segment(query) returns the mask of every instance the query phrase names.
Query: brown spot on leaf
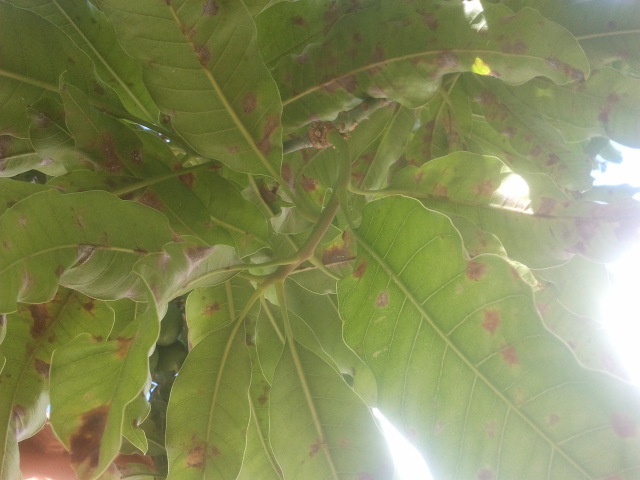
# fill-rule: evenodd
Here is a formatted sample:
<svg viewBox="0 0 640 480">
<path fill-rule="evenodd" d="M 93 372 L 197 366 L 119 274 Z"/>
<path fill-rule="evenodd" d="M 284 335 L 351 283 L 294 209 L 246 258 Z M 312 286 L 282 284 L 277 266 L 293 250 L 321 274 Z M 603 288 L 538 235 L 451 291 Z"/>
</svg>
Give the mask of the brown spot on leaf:
<svg viewBox="0 0 640 480">
<path fill-rule="evenodd" d="M 143 163 L 143 156 L 139 149 L 134 149 L 131 153 L 131 159 L 134 164 L 138 165 L 142 165 Z"/>
<path fill-rule="evenodd" d="M 103 132 L 100 136 L 100 150 L 101 154 L 105 160 L 105 168 L 110 173 L 120 173 L 123 169 L 123 164 L 117 152 L 115 143 L 112 134 L 108 132 Z"/>
<path fill-rule="evenodd" d="M 158 196 L 151 191 L 147 190 L 138 201 L 143 204 L 157 210 L 162 210 L 164 206 L 163 203 Z"/>
<path fill-rule="evenodd" d="M 194 264 L 197 264 L 209 256 L 215 247 L 199 246 L 194 246 L 186 249 L 185 253 L 189 261 Z"/>
<path fill-rule="evenodd" d="M 422 179 L 423 179 L 425 174 L 424 170 L 418 170 L 414 176 L 414 179 L 416 183 L 421 183 Z"/>
<path fill-rule="evenodd" d="M 380 293 L 376 299 L 375 304 L 378 307 L 382 307 L 387 306 L 389 302 L 388 295 L 387 291 L 384 291 Z"/>
<path fill-rule="evenodd" d="M 263 129 L 263 135 L 258 143 L 258 147 L 261 152 L 265 155 L 269 153 L 272 147 L 271 137 L 275 131 L 279 128 L 280 124 L 280 119 L 278 115 L 269 115 L 266 119 Z"/>
<path fill-rule="evenodd" d="M 244 95 L 242 102 L 242 108 L 244 113 L 247 114 L 253 113 L 257 107 L 257 98 L 255 93 L 251 92 Z"/>
<path fill-rule="evenodd" d="M 496 188 L 494 184 L 491 180 L 485 180 L 473 186 L 473 191 L 476 195 L 481 196 L 490 196 L 495 192 Z"/>
<path fill-rule="evenodd" d="M 34 365 L 36 371 L 46 379 L 50 378 L 49 377 L 50 368 L 50 364 L 40 359 L 35 358 Z"/>
<path fill-rule="evenodd" d="M 202 442 L 190 448 L 188 452 L 185 460 L 188 467 L 196 468 L 200 469 L 204 467 L 205 451 L 205 447 L 203 442 Z"/>
<path fill-rule="evenodd" d="M 481 279 L 484 275 L 486 271 L 486 265 L 473 261 L 468 261 L 466 268 L 466 275 L 470 280 L 477 281 Z"/>
<path fill-rule="evenodd" d="M 205 16 L 214 16 L 218 14 L 219 8 L 218 4 L 213 0 L 207 0 L 204 4 L 202 10 L 202 15 Z"/>
<path fill-rule="evenodd" d="M 211 53 L 209 49 L 206 45 L 194 45 L 194 50 L 199 62 L 203 67 L 207 67 L 211 59 Z"/>
<path fill-rule="evenodd" d="M 484 468 L 478 473 L 477 478 L 479 480 L 492 480 L 495 478 L 494 473 L 491 469 Z"/>
<path fill-rule="evenodd" d="M 484 319 L 482 323 L 482 327 L 488 332 L 492 334 L 496 331 L 500 324 L 500 311 L 495 309 L 491 309 L 484 312 Z"/>
<path fill-rule="evenodd" d="M 383 44 L 377 43 L 371 58 L 371 61 L 375 63 L 380 62 L 386 58 L 384 47 L 381 45 Z"/>
<path fill-rule="evenodd" d="M 354 278 L 359 278 L 363 276 L 367 268 L 367 263 L 365 259 L 363 259 L 358 265 L 352 274 Z"/>
<path fill-rule="evenodd" d="M 295 26 L 296 25 L 304 27 L 306 24 L 306 22 L 304 18 L 298 15 L 292 18 L 292 22 Z"/>
<path fill-rule="evenodd" d="M 497 424 L 496 420 L 492 420 L 486 424 L 485 425 L 485 433 L 487 437 L 491 438 L 495 438 L 495 437 L 497 433 Z"/>
<path fill-rule="evenodd" d="M 77 431 L 70 436 L 70 457 L 71 463 L 77 465 L 85 463 L 90 467 L 94 468 L 98 465 L 99 461 L 100 448 L 109 410 L 109 403 L 95 408 L 87 412 L 82 415 L 80 425 Z"/>
<path fill-rule="evenodd" d="M 447 196 L 448 194 L 448 188 L 441 184 L 439 183 L 434 186 L 433 190 L 433 194 L 439 196 Z"/>
<path fill-rule="evenodd" d="M 90 313 L 92 312 L 95 306 L 94 301 L 93 299 L 90 299 L 82 305 L 82 308 L 86 311 Z"/>
<path fill-rule="evenodd" d="M 516 350 L 513 346 L 509 346 L 504 348 L 501 353 L 503 358 L 507 364 L 511 367 L 517 365 L 519 362 L 519 358 Z"/>
<path fill-rule="evenodd" d="M 548 424 L 549 426 L 553 426 L 557 424 L 560 420 L 561 417 L 558 414 L 554 413 L 550 413 L 548 417 Z"/>
<path fill-rule="evenodd" d="M 190 190 L 193 186 L 193 185 L 195 178 L 194 174 L 191 172 L 189 172 L 178 177 L 183 184 L 185 184 Z"/>
<path fill-rule="evenodd" d="M 617 413 L 611 416 L 611 423 L 614 433 L 618 436 L 622 438 L 631 438 L 636 437 L 637 433 L 637 423 L 627 415 L 619 413 Z"/>
<path fill-rule="evenodd" d="M 304 175 L 302 175 L 301 184 L 303 188 L 306 192 L 312 192 L 316 190 L 319 184 L 318 183 L 314 178 L 308 177 Z"/>
<path fill-rule="evenodd" d="M 133 338 L 127 337 L 117 337 L 118 349 L 116 353 L 117 358 L 124 358 L 127 354 L 129 350 L 131 344 L 133 340 Z"/>
<path fill-rule="evenodd" d="M 268 400 L 270 389 L 270 387 L 264 385 L 262 394 L 258 397 L 258 401 L 260 405 L 265 405 Z"/>
<path fill-rule="evenodd" d="M 33 338 L 39 338 L 46 330 L 48 326 L 50 318 L 48 309 L 46 304 L 37 304 L 35 305 L 30 305 L 29 310 L 33 321 L 30 330 L 30 332 Z"/>
<path fill-rule="evenodd" d="M 321 449 L 323 447 L 324 443 L 323 441 L 319 439 L 310 446 L 309 455 L 310 457 L 314 457 Z"/>
<path fill-rule="evenodd" d="M 220 310 L 220 306 L 218 302 L 214 302 L 213 304 L 209 304 L 205 306 L 204 310 L 201 315 L 208 316 L 212 315 L 216 312 Z"/>
</svg>

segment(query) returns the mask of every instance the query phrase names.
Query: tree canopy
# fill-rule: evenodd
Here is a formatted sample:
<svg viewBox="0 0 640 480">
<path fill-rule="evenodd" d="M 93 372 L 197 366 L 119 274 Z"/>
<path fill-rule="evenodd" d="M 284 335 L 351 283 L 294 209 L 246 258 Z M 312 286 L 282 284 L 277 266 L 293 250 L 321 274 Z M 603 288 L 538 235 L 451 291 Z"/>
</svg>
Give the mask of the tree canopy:
<svg viewBox="0 0 640 480">
<path fill-rule="evenodd" d="M 607 285 L 606 263 L 640 238 L 640 208 L 631 187 L 594 187 L 591 172 L 600 162 L 616 159 L 613 142 L 640 148 L 640 3 L 634 0 L 393 0 L 0 0 L 0 432 L 0 479 L 20 479 L 18 444 L 50 422 L 80 479 L 392 480 L 394 465 L 371 409 L 378 408 L 424 455 L 436 480 L 640 480 L 640 392 L 628 381 L 603 333 L 597 298 Z M 120 452 L 147 454 L 157 467 L 113 463 Z"/>
</svg>

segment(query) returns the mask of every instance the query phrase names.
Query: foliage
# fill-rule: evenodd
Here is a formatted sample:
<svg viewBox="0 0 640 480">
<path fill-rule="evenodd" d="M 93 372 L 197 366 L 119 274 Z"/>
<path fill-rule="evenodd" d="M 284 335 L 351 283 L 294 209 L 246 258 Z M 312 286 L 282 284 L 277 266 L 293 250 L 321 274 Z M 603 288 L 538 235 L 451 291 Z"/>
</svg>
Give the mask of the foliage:
<svg viewBox="0 0 640 480">
<path fill-rule="evenodd" d="M 597 153 L 611 157 L 611 140 L 640 148 L 640 4 L 633 0 L 506 1 L 261 0 L 1 0 L 0 5 L 0 291 L 2 370 L 0 376 L 0 479 L 19 479 L 18 443 L 42 428 L 50 404 L 50 421 L 80 478 L 255 479 L 391 479 L 394 467 L 370 409 L 377 406 L 424 454 L 436 479 L 640 479 L 640 397 L 624 377 L 602 335 L 595 301 L 606 277 L 602 265 L 639 237 L 640 209 L 629 188 L 591 188 Z M 138 464 L 115 467 L 118 452 L 147 454 L 155 460 L 155 473 Z"/>
</svg>

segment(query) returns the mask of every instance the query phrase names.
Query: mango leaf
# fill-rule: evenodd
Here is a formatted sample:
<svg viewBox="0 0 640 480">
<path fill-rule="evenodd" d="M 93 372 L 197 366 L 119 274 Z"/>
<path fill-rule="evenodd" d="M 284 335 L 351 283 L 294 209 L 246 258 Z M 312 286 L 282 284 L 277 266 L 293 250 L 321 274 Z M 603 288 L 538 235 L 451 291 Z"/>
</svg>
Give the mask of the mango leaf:
<svg viewBox="0 0 640 480">
<path fill-rule="evenodd" d="M 0 177 L 11 177 L 24 172 L 37 168 L 42 165 L 42 160 L 36 153 L 31 145 L 27 140 L 21 139 L 8 135 L 0 135 Z"/>
<path fill-rule="evenodd" d="M 21 200 L 39 192 L 45 191 L 51 188 L 43 185 L 26 182 L 12 181 L 8 179 L 0 179 L 0 216 L 8 209 L 12 207 Z"/>
<path fill-rule="evenodd" d="M 124 297 L 130 284 L 127 279 L 136 261 L 147 253 L 161 251 L 164 244 L 172 240 L 172 233 L 162 215 L 144 206 L 121 200 L 108 193 L 97 191 L 63 195 L 54 190 L 47 190 L 28 197 L 7 210 L 0 218 L 0 244 L 4 245 L 0 259 L 0 275 L 3 279 L 3 287 L 0 293 L 0 312 L 14 312 L 18 302 L 39 303 L 52 300 L 59 283 L 85 291 L 100 292 L 112 298 Z"/>
<path fill-rule="evenodd" d="M 251 365 L 246 343 L 243 322 L 236 322 L 220 328 L 214 328 L 195 345 L 189 354 L 173 386 L 167 412 L 167 430 L 166 445 L 169 462 L 168 480 L 184 480 L 208 478 L 236 478 L 241 467 L 246 443 L 246 436 L 250 415 L 248 392 L 251 376 Z"/>
<path fill-rule="evenodd" d="M 339 281 L 340 310 L 345 322 L 345 339 L 372 369 L 378 382 L 379 409 L 425 453 L 435 478 L 491 478 L 495 479 L 534 478 L 584 479 L 623 476 L 638 479 L 640 438 L 635 427 L 640 420 L 639 395 L 636 389 L 607 375 L 581 369 L 566 346 L 542 326 L 533 301 L 531 289 L 505 260 L 493 255 L 480 255 L 472 260 L 466 259 L 459 235 L 445 215 L 425 209 L 418 201 L 398 196 L 369 203 L 364 209 L 362 224 L 354 233 L 359 243 L 358 265 L 351 277 Z M 609 445 L 594 459 L 592 445 Z"/>
<path fill-rule="evenodd" d="M 233 323 L 248 304 L 254 290 L 249 281 L 235 278 L 215 286 L 199 288 L 190 293 L 185 306 L 185 310 L 188 328 L 188 336 L 189 345 L 192 349 L 205 337 L 213 331 L 224 328 Z M 256 314 L 255 309 L 258 307 L 252 307 L 249 311 L 251 316 Z"/>
<path fill-rule="evenodd" d="M 233 248 L 225 245 L 207 246 L 187 238 L 183 242 L 166 244 L 163 252 L 151 254 L 139 261 L 135 268 L 136 272 L 141 276 L 150 287 L 157 304 L 161 305 L 178 296 L 197 288 L 217 285 L 231 278 L 237 273 L 231 267 L 240 263 Z"/>
<path fill-rule="evenodd" d="M 323 478 L 355 480 L 361 478 L 381 480 L 391 477 L 393 467 L 385 441 L 368 408 L 336 371 L 316 355 L 299 344 L 288 342 L 277 366 L 270 396 L 270 431 L 272 448 L 285 478 Z"/>
<path fill-rule="evenodd" d="M 129 321 L 127 327 L 106 339 L 86 333 L 82 333 L 56 350 L 53 357 L 51 371 L 51 423 L 55 433 L 70 453 L 70 463 L 80 478 L 96 479 L 108 469 L 120 450 L 123 431 L 123 422 L 128 405 L 138 397 L 147 382 L 149 371 L 149 354 L 158 338 L 159 320 L 155 303 L 139 303 L 135 314 Z"/>
<path fill-rule="evenodd" d="M 123 0 L 104 0 L 99 2 L 114 26 L 124 50 L 143 63 L 143 77 L 148 90 L 166 118 L 187 142 L 202 155 L 219 159 L 233 169 L 277 178 L 282 155 L 280 118 L 281 106 L 276 86 L 261 60 L 256 43 L 255 27 L 251 15 L 241 1 L 220 3 L 209 1 L 204 4 L 181 1 L 162 3 L 151 0 L 140 1 L 133 4 Z M 193 95 L 194 90 L 200 91 L 198 95 Z"/>
<path fill-rule="evenodd" d="M 546 17 L 561 24 L 572 32 L 579 41 L 594 69 L 609 65 L 628 72 L 637 74 L 640 70 L 640 50 L 639 46 L 640 36 L 640 5 L 633 0 L 619 0 L 613 5 L 591 0 L 589 1 L 573 0 L 566 2 L 559 2 L 552 0 L 510 0 L 506 3 L 516 10 L 524 6 L 528 6 L 538 10 Z"/>
<path fill-rule="evenodd" d="M 80 49 L 90 57 L 100 78 L 104 81 L 115 91 L 125 107 L 134 115 L 148 122 L 154 122 L 158 120 L 159 113 L 142 81 L 141 65 L 128 56 L 119 45 L 113 27 L 109 25 L 103 13 L 89 2 L 78 0 L 59 2 L 51 2 L 44 0 L 7 0 L 11 4 L 34 12 L 58 27 L 68 35 Z"/>
<path fill-rule="evenodd" d="M 286 125 L 297 126 L 319 119 L 332 119 L 339 111 L 347 110 L 366 96 L 392 99 L 412 109 L 425 104 L 439 88 L 443 76 L 450 73 L 469 72 L 479 57 L 490 69 L 488 74 L 510 84 L 521 84 L 537 76 L 545 76 L 557 83 L 565 83 L 585 78 L 589 71 L 588 62 L 577 42 L 565 29 L 543 17 L 536 10 L 524 9 L 515 14 L 503 5 L 483 5 L 483 10 L 458 3 L 442 2 L 426 8 L 420 4 L 375 2 L 372 7 L 341 18 L 326 35 L 307 46 L 301 54 L 284 57 L 272 70 L 281 90 Z M 283 3 L 275 6 L 266 13 L 285 7 Z M 536 23 L 536 33 L 528 27 Z"/>
<path fill-rule="evenodd" d="M 13 46 L 3 49 L 0 55 L 0 78 L 2 79 L 0 91 L 0 134 L 7 134 L 24 138 L 28 138 L 29 119 L 25 114 L 26 108 L 45 95 L 57 97 L 59 76 L 64 73 L 67 79 L 90 97 L 93 104 L 103 107 L 109 106 L 112 111 L 118 110 L 119 102 L 114 93 L 95 76 L 92 62 L 61 30 L 37 15 L 0 1 L 0 43 Z"/>
<path fill-rule="evenodd" d="M 562 129 L 563 124 L 576 125 L 593 136 L 598 135 L 607 137 L 619 143 L 635 148 L 640 148 L 640 140 L 637 135 L 640 130 L 640 81 L 611 68 L 604 67 L 591 75 L 588 81 L 578 87 L 559 86 L 538 79 L 521 86 L 513 87 L 509 90 L 523 103 L 556 121 L 557 128 Z"/>
<path fill-rule="evenodd" d="M 562 188 L 579 191 L 590 189 L 593 180 L 590 175 L 592 167 L 592 158 L 578 145 L 568 145 L 560 133 L 545 118 L 539 111 L 531 108 L 514 96 L 511 89 L 497 80 L 484 78 L 475 82 L 467 81 L 468 94 L 476 100 L 473 106 L 474 113 L 484 116 L 493 129 L 506 138 L 517 154 L 507 158 L 514 169 L 526 172 L 545 173 L 552 176 Z M 498 156 L 505 158 L 501 151 Z"/>
<path fill-rule="evenodd" d="M 555 266 L 578 254 L 597 261 L 612 261 L 618 252 L 637 238 L 637 227 L 640 221 L 640 206 L 632 199 L 611 204 L 565 199 L 533 193 L 531 198 L 536 198 L 536 204 L 531 203 L 526 193 L 510 192 L 509 183 L 515 176 L 499 159 L 462 152 L 458 152 L 431 161 L 420 168 L 409 166 L 397 173 L 388 191 L 392 193 L 401 193 L 421 199 L 426 206 L 445 212 L 464 216 L 483 230 L 495 234 L 503 244 L 510 257 L 534 268 Z"/>
<path fill-rule="evenodd" d="M 54 350 L 64 345 L 80 333 L 89 332 L 93 335 L 106 337 L 113 326 L 113 313 L 107 305 L 67 289 L 60 289 L 55 298 L 48 303 L 32 305 L 21 304 L 16 312 L 8 315 L 5 341 L 0 346 L 0 352 L 8 359 L 0 377 L 4 394 L 0 399 L 0 430 L 5 445 L 0 454 L 0 478 L 11 480 L 20 480 L 18 442 L 30 437 L 39 431 L 46 421 L 46 410 L 49 403 L 49 381 L 51 358 Z"/>
<path fill-rule="evenodd" d="M 454 77 L 451 85 L 443 85 L 435 96 L 423 107 L 419 111 L 420 126 L 414 132 L 406 150 L 406 161 L 410 164 L 421 165 L 428 160 L 442 156 L 454 151 L 467 150 L 472 130 L 472 117 L 471 102 L 458 77 Z"/>
</svg>

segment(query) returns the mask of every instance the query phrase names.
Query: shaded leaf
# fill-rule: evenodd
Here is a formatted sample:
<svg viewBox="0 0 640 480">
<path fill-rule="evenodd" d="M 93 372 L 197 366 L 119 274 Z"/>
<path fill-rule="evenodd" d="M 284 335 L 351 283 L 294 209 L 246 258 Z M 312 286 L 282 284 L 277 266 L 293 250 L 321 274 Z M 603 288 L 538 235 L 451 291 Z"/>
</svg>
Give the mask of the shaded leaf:
<svg viewBox="0 0 640 480">
<path fill-rule="evenodd" d="M 53 189 L 33 195 L 13 206 L 0 217 L 0 244 L 4 245 L 0 260 L 0 275 L 3 279 L 3 287 L 0 293 L 0 312 L 10 312 L 15 310 L 17 302 L 36 303 L 47 301 L 53 298 L 59 283 L 87 292 L 98 293 L 111 298 L 125 296 L 130 283 L 127 278 L 137 260 L 148 253 L 161 251 L 163 245 L 173 238 L 164 217 L 147 207 L 120 200 L 105 192 L 97 191 L 63 195 Z"/>
<path fill-rule="evenodd" d="M 532 292 L 509 263 L 494 255 L 482 255 L 470 260 L 465 257 L 460 238 L 447 217 L 426 209 L 413 199 L 394 197 L 370 203 L 365 208 L 361 227 L 355 233 L 360 247 L 358 262 L 367 267 L 339 283 L 340 310 L 345 322 L 345 340 L 359 353 L 377 376 L 380 410 L 424 452 L 435 478 L 555 478 L 574 479 L 615 477 L 623 472 L 640 472 L 637 456 L 640 440 L 634 426 L 640 419 L 637 390 L 608 376 L 581 369 L 565 345 L 542 326 L 532 299 Z M 595 444 L 609 446 L 594 459 L 592 448 Z"/>
<path fill-rule="evenodd" d="M 0 429 L 4 447 L 0 452 L 0 478 L 11 480 L 20 480 L 18 443 L 40 431 L 46 420 L 46 410 L 49 403 L 49 383 L 51 359 L 54 350 L 63 346 L 78 334 L 89 331 L 92 335 L 106 337 L 113 324 L 113 312 L 103 303 L 69 290 L 60 289 L 55 298 L 46 304 L 20 305 L 17 311 L 2 318 L 6 321 L 6 339 L 0 346 L 0 352 L 8 359 L 0 377 L 3 393 L 0 397 Z"/>
<path fill-rule="evenodd" d="M 143 77 L 147 88 L 165 116 L 182 136 L 202 155 L 219 159 L 235 170 L 271 176 L 277 178 L 282 155 L 280 122 L 281 106 L 276 87 L 261 59 L 257 48 L 255 28 L 251 15 L 241 2 L 209 2 L 205 4 L 181 1 L 166 3 L 149 0 L 139 1 L 134 4 L 124 0 L 104 0 L 100 3 L 113 25 L 125 50 L 143 63 Z M 194 90 L 200 91 L 198 95 L 193 95 Z"/>
<path fill-rule="evenodd" d="M 190 352 L 173 386 L 167 412 L 167 430 L 166 445 L 169 462 L 169 479 L 236 478 L 241 467 L 246 443 L 246 436 L 250 415 L 248 392 L 251 376 L 251 365 L 242 321 L 212 331 L 201 339 Z"/>
<path fill-rule="evenodd" d="M 26 108 L 44 96 L 58 97 L 58 82 L 60 75 L 64 73 L 67 79 L 88 95 L 94 104 L 118 110 L 119 102 L 111 90 L 95 77 L 92 62 L 61 30 L 37 15 L 1 1 L 0 6 L 0 40 L 3 45 L 11 45 L 11 48 L 3 48 L 0 54 L 1 79 L 0 98 L 0 134 L 8 134 L 24 138 L 28 138 L 29 119 L 25 114 Z"/>
<path fill-rule="evenodd" d="M 157 121 L 159 112 L 150 97 L 142 81 L 141 65 L 126 55 L 118 43 L 113 27 L 108 24 L 103 13 L 87 1 L 75 0 L 60 2 L 50 2 L 46 0 L 7 0 L 14 5 L 32 11 L 58 27 L 68 35 L 80 49 L 91 58 L 98 74 L 118 95 L 124 106 L 132 113 L 143 120 L 152 122 Z"/>
<path fill-rule="evenodd" d="M 96 337 L 88 333 L 82 333 L 56 350 L 52 360 L 51 377 L 51 424 L 58 437 L 70 453 L 70 462 L 80 478 L 96 478 L 108 469 L 120 450 L 123 431 L 123 422 L 128 404 L 135 400 L 146 384 L 149 373 L 149 354 L 158 336 L 159 320 L 154 303 L 140 303 L 126 328 L 107 339 Z"/>
<path fill-rule="evenodd" d="M 0 177 L 11 177 L 24 172 L 40 167 L 43 163 L 41 159 L 28 141 L 8 135 L 0 135 Z"/>
</svg>

